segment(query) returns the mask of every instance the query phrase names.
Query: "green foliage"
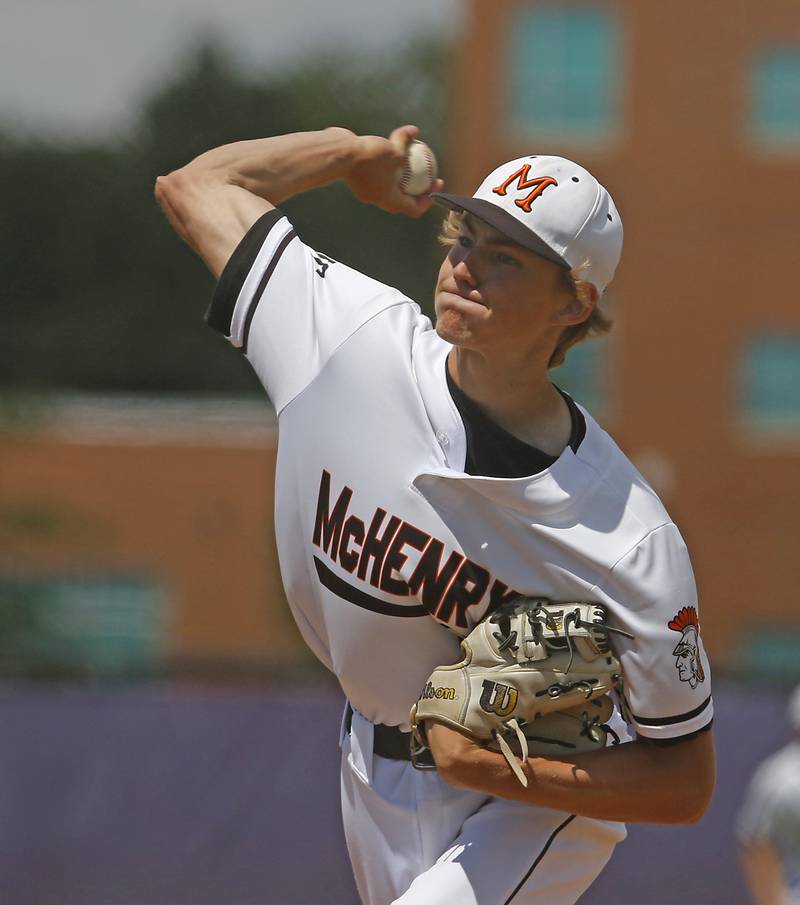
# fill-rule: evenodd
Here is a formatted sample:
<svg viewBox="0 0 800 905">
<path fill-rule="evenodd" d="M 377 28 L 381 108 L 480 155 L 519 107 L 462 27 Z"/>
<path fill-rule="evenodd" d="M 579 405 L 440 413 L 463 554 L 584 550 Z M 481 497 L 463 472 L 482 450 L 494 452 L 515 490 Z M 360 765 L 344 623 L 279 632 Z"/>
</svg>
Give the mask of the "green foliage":
<svg viewBox="0 0 800 905">
<path fill-rule="evenodd" d="M 204 325 L 202 316 L 213 290 L 213 281 L 190 250 L 174 235 L 153 200 L 154 178 L 183 164 L 208 148 L 242 139 L 342 125 L 363 133 L 387 134 L 394 126 L 413 121 L 436 149 L 444 149 L 444 49 L 429 42 L 411 44 L 392 56 L 358 63 L 355 55 L 342 51 L 272 76 L 246 74 L 216 42 L 209 39 L 194 50 L 169 82 L 146 103 L 139 122 L 126 141 L 113 145 L 65 146 L 0 137 L 0 283 L 3 287 L 4 330 L 0 332 L 0 388 L 6 391 L 64 389 L 145 392 L 242 392 L 256 390 L 256 382 L 245 362 Z M 305 242 L 400 289 L 427 307 L 440 256 L 434 240 L 440 218 L 433 213 L 416 222 L 359 205 L 342 186 L 335 185 L 292 200 L 285 207 Z"/>
</svg>

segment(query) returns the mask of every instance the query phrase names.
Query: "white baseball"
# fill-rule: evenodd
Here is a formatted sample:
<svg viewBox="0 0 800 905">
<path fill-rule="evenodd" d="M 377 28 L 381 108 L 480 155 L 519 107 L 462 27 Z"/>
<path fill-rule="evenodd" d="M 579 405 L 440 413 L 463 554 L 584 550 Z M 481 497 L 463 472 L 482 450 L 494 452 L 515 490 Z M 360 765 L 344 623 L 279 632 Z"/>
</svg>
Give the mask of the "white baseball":
<svg viewBox="0 0 800 905">
<path fill-rule="evenodd" d="M 411 196 L 417 196 L 422 195 L 430 191 L 437 177 L 438 171 L 437 161 L 433 152 L 429 146 L 420 140 L 413 140 L 407 148 L 404 166 L 400 176 L 399 186 L 402 192 Z"/>
</svg>

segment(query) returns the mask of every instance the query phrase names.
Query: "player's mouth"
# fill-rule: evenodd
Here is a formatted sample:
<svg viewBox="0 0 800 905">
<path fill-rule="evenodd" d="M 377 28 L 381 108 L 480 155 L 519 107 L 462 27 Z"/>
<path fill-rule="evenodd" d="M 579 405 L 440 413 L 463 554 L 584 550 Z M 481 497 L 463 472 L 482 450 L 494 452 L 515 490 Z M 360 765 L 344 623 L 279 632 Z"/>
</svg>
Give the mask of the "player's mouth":
<svg viewBox="0 0 800 905">
<path fill-rule="evenodd" d="M 450 304 L 454 303 L 458 307 L 472 307 L 477 306 L 484 309 L 490 308 L 486 303 L 483 298 L 473 291 L 465 295 L 455 290 L 449 289 L 442 287 L 439 292 L 440 296 Z"/>
</svg>

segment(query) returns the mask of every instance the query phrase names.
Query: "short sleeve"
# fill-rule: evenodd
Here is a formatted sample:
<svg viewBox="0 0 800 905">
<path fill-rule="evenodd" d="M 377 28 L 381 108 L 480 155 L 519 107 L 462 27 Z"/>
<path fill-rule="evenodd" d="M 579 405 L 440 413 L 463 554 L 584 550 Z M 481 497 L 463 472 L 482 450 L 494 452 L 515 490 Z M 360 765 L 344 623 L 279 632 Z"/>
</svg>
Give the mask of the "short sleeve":
<svg viewBox="0 0 800 905">
<path fill-rule="evenodd" d="M 741 807 L 737 815 L 735 827 L 738 840 L 744 844 L 767 841 L 783 854 L 786 862 L 784 866 L 790 869 L 800 883 L 800 761 L 800 742 L 795 740 L 765 760 L 759 765 L 750 781 Z"/>
<path fill-rule="evenodd" d="M 312 381 L 338 347 L 370 318 L 389 307 L 408 301 L 401 293 L 303 244 L 285 214 L 274 208 L 256 221 L 237 247 L 221 275 L 206 317 L 208 325 L 225 335 L 250 361 L 278 412 Z"/>
<path fill-rule="evenodd" d="M 772 781 L 771 772 L 768 765 L 758 771 L 749 784 L 745 799 L 736 819 L 736 835 L 742 843 L 771 840 L 774 835 L 776 806 L 779 801 L 781 788 Z"/>
<path fill-rule="evenodd" d="M 617 636 L 616 645 L 623 671 L 627 717 L 639 735 L 655 739 L 671 739 L 692 733 L 707 726 L 713 718 L 710 669 L 701 636 L 696 586 L 686 546 L 675 525 L 667 523 L 652 531 L 614 566 L 605 591 L 619 606 L 617 612 L 624 617 L 625 628 L 633 637 Z"/>
</svg>

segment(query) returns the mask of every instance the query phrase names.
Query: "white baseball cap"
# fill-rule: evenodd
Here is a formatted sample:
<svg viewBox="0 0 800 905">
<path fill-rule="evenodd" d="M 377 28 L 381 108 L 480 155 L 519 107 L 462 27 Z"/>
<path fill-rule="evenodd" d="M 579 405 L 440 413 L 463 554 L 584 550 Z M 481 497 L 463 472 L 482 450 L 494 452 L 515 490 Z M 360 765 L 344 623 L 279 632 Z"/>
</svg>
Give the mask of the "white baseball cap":
<svg viewBox="0 0 800 905">
<path fill-rule="evenodd" d="M 458 211 L 466 211 L 493 227 L 518 244 L 570 269 L 587 262 L 581 278 L 593 283 L 601 294 L 611 281 L 620 258 L 623 240 L 623 229 L 620 216 L 608 191 L 585 169 L 572 161 L 557 156 L 531 155 L 506 162 L 489 174 L 472 197 L 443 193 L 432 193 L 431 198 L 440 205 Z"/>
</svg>

